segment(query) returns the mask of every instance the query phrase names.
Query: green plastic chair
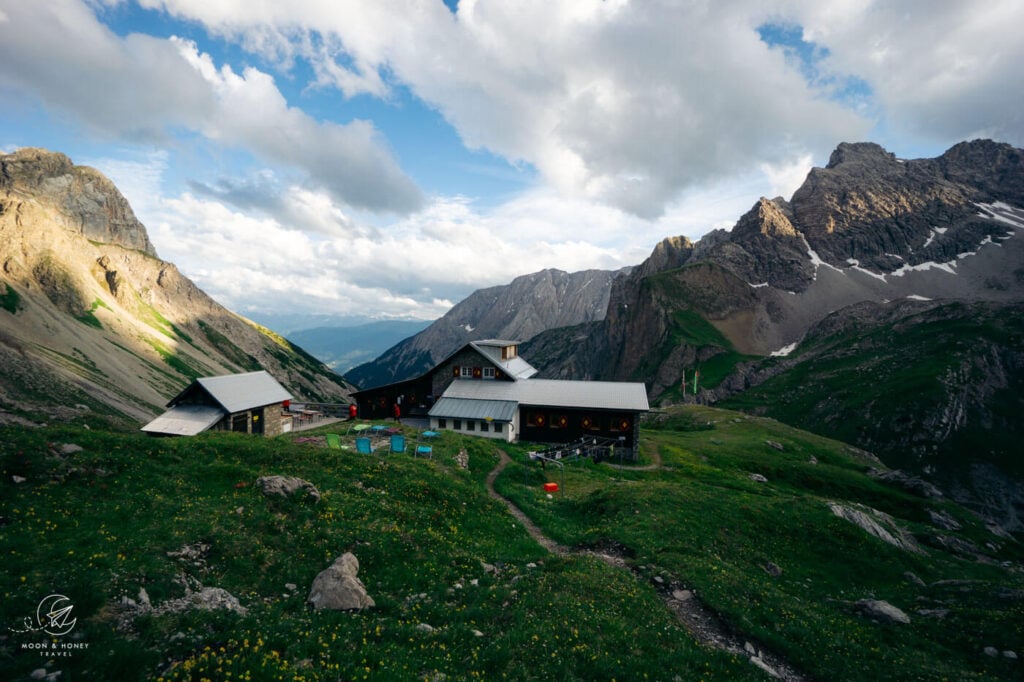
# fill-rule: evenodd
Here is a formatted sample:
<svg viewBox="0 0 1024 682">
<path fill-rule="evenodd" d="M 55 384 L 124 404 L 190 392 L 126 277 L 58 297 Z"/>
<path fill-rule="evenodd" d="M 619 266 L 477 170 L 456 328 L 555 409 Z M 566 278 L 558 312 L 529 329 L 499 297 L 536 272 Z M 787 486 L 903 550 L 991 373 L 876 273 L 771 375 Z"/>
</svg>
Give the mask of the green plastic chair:
<svg viewBox="0 0 1024 682">
<path fill-rule="evenodd" d="M 333 449 L 341 449 L 340 438 L 338 434 L 332 433 L 328 433 L 326 436 L 326 441 L 328 448 Z"/>
</svg>

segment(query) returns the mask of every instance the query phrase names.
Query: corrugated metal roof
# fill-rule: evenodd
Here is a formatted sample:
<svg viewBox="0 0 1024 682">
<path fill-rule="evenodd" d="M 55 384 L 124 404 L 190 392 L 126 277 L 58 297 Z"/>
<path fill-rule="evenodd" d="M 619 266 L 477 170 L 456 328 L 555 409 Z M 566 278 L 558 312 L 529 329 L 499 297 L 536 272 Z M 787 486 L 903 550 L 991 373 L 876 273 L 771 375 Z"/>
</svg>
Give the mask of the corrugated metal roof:
<svg viewBox="0 0 1024 682">
<path fill-rule="evenodd" d="M 270 375 L 264 370 L 248 373 L 199 378 L 195 381 L 219 404 L 231 414 L 292 399 L 291 395 Z"/>
<path fill-rule="evenodd" d="M 150 433 L 185 436 L 192 436 L 207 430 L 225 416 L 225 411 L 215 406 L 195 405 L 181 405 L 172 408 L 141 428 L 142 431 Z"/>
<path fill-rule="evenodd" d="M 458 419 L 472 419 L 481 420 L 489 418 L 499 422 L 509 422 L 513 420 L 517 409 L 517 403 L 513 401 L 495 400 L 480 400 L 442 397 L 434 405 L 429 412 L 429 416 Z"/>
<path fill-rule="evenodd" d="M 477 400 L 513 401 L 525 405 L 635 411 L 649 411 L 649 405 L 644 384 L 629 382 L 575 381 L 535 379 L 512 382 L 469 380 L 454 380 L 441 397 Z"/>
</svg>

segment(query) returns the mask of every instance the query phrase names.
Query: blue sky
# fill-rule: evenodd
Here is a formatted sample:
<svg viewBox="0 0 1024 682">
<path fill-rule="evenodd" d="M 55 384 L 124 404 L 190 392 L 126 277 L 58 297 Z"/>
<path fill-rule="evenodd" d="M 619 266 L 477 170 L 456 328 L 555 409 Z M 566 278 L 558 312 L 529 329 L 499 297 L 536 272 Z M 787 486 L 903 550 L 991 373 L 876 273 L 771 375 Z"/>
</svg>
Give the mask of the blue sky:
<svg viewBox="0 0 1024 682">
<path fill-rule="evenodd" d="M 637 265 L 663 237 L 683 234 L 695 240 L 711 229 L 730 226 L 761 196 L 790 196 L 812 165 L 823 165 L 839 141 L 874 140 L 903 158 L 937 155 L 960 140 L 983 137 L 1024 145 L 1019 63 L 1024 63 L 1024 5 L 1014 0 L 988 2 L 900 0 L 882 3 L 863 0 L 704 3 L 666 0 L 485 0 L 454 2 L 403 0 L 246 0 L 0 0 L 0 151 L 40 145 L 107 172 L 129 199 L 160 253 L 226 306 L 255 318 L 280 312 L 434 318 L 472 291 L 550 266 L 569 271 Z"/>
</svg>

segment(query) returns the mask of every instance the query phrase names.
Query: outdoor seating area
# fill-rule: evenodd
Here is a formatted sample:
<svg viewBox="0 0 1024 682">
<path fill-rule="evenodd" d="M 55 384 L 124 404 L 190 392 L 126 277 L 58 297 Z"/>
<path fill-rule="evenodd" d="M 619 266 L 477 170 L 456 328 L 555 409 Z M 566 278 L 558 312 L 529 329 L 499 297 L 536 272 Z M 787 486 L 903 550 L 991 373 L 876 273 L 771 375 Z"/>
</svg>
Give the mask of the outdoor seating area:
<svg viewBox="0 0 1024 682">
<path fill-rule="evenodd" d="M 337 423 L 338 430 L 323 434 L 323 441 L 330 450 L 346 451 L 357 454 L 385 456 L 393 454 L 410 454 L 414 457 L 421 457 L 432 459 L 436 448 L 442 440 L 442 434 L 425 428 L 389 423 L 376 423 L 357 420 L 348 420 L 348 424 Z M 307 442 L 319 442 L 320 435 L 303 440 Z"/>
</svg>

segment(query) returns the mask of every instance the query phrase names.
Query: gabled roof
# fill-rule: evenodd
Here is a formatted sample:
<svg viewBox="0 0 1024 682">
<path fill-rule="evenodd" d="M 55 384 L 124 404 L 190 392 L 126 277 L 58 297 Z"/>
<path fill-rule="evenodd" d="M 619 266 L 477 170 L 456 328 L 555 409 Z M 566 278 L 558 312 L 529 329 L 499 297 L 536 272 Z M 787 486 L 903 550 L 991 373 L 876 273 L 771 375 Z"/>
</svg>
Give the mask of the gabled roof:
<svg viewBox="0 0 1024 682">
<path fill-rule="evenodd" d="M 515 346 L 519 343 L 512 341 L 492 340 L 472 341 L 468 345 L 478 352 L 482 356 L 515 380 L 526 379 L 536 375 L 538 370 L 523 359 L 517 356 L 506 360 L 501 359 L 501 349 L 508 346 Z"/>
<path fill-rule="evenodd" d="M 144 426 L 141 430 L 148 433 L 185 436 L 196 435 L 210 428 L 226 415 L 220 407 L 201 405 L 180 405 L 174 407 Z"/>
<path fill-rule="evenodd" d="M 511 382 L 485 381 L 464 379 L 453 381 L 441 398 L 487 401 L 513 401 L 521 405 L 646 412 L 649 408 L 645 385 L 641 383 L 596 381 L 578 381 L 535 379 Z"/>
<path fill-rule="evenodd" d="M 490 339 L 468 342 L 434 365 L 431 369 L 416 377 L 355 391 L 353 395 L 357 396 L 382 389 L 395 387 L 420 381 L 436 372 L 440 367 L 468 348 L 475 350 L 483 360 L 489 362 L 508 376 L 514 380 L 527 379 L 538 373 L 537 369 L 518 356 L 508 360 L 501 360 L 501 348 L 509 346 L 517 346 L 519 342 L 515 341 Z"/>
<path fill-rule="evenodd" d="M 293 398 L 267 371 L 261 370 L 247 373 L 198 378 L 187 388 L 169 402 L 167 406 L 174 406 L 198 385 L 205 392 L 228 413 L 234 413 L 282 402 Z"/>
</svg>

